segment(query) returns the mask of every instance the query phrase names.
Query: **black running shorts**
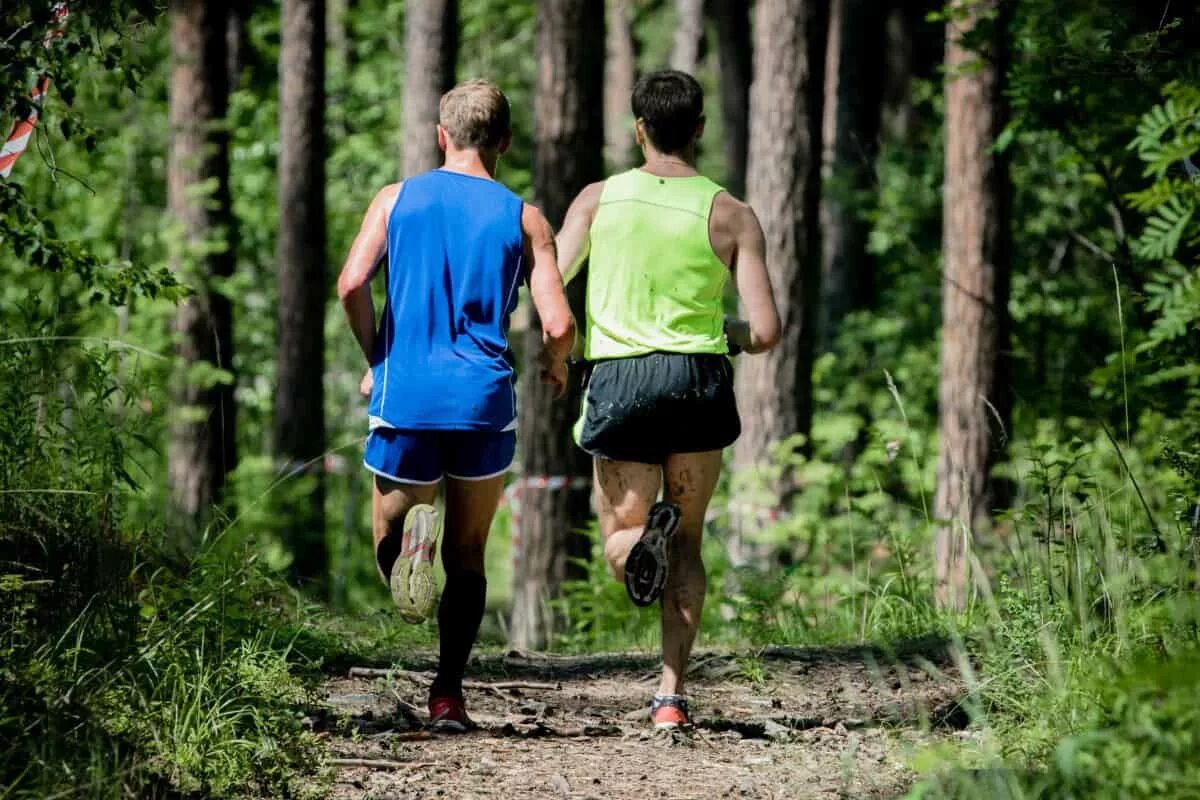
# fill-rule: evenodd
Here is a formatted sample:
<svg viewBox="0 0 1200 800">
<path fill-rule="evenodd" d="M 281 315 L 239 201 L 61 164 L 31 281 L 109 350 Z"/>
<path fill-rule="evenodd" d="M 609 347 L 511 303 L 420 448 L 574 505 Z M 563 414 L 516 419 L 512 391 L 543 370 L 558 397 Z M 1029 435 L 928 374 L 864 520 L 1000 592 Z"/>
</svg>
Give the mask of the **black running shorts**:
<svg viewBox="0 0 1200 800">
<path fill-rule="evenodd" d="M 601 361 L 593 365 L 577 436 L 578 445 L 595 457 L 662 465 L 669 454 L 718 450 L 733 444 L 741 430 L 733 389 L 733 367 L 728 357 L 716 354 L 682 354 L 657 352 L 641 356 Z"/>
</svg>

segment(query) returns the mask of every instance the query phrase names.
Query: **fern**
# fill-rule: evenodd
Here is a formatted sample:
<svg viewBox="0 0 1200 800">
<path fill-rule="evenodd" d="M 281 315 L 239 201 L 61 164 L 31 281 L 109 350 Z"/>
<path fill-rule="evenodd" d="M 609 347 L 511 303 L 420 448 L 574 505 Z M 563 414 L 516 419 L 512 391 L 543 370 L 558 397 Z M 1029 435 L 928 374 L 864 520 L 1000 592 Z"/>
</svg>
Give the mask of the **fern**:
<svg viewBox="0 0 1200 800">
<path fill-rule="evenodd" d="M 1148 219 L 1144 233 L 1134 242 L 1134 253 L 1143 259 L 1166 260 L 1174 255 L 1193 220 L 1196 208 L 1194 201 L 1174 195 L 1158 208 L 1153 216 Z"/>
</svg>

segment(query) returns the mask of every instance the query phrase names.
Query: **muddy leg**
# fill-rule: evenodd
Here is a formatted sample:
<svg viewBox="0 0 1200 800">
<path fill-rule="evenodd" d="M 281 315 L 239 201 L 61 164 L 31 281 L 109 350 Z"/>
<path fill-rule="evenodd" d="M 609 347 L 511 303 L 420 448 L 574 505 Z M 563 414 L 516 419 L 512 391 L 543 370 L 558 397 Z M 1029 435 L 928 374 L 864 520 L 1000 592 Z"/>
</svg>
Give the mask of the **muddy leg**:
<svg viewBox="0 0 1200 800">
<path fill-rule="evenodd" d="M 687 662 L 699 628 L 707 582 L 701 551 L 701 545 L 705 514 L 721 470 L 721 450 L 668 456 L 664 469 L 665 489 L 663 498 L 678 505 L 681 512 L 680 524 L 669 549 L 670 565 L 662 602 L 663 672 L 658 694 L 683 694 Z"/>
<path fill-rule="evenodd" d="M 594 464 L 598 517 L 604 544 L 604 554 L 614 577 L 623 581 L 625 562 L 630 550 L 641 537 L 650 507 L 656 501 L 661 484 L 663 469 L 658 465 L 595 458 Z"/>
</svg>

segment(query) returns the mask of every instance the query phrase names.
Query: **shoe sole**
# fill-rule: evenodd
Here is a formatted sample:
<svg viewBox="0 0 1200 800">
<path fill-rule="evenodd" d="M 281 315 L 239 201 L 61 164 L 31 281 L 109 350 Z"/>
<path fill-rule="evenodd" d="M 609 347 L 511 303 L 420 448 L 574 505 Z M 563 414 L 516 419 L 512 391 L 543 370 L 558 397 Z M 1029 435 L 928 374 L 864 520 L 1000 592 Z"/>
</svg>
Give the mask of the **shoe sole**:
<svg viewBox="0 0 1200 800">
<path fill-rule="evenodd" d="M 437 592 L 433 569 L 433 552 L 437 536 L 437 513 L 433 506 L 420 504 L 411 508 L 405 516 L 402 539 L 402 550 L 393 567 L 389 584 L 393 600 L 404 620 L 415 624 L 423 622 L 430 617 L 434 609 Z"/>
<path fill-rule="evenodd" d="M 431 723 L 431 728 L 435 731 L 446 733 L 464 733 L 468 732 L 468 727 L 464 724 L 460 722 L 452 720 L 438 720 Z"/>
<path fill-rule="evenodd" d="M 631 549 L 625 564 L 624 576 L 627 593 L 634 604 L 640 607 L 649 606 L 661 596 L 668 575 L 668 544 L 678 528 L 681 510 L 671 503 L 656 503 L 650 510 L 647 520 L 647 526 L 642 536 Z"/>
</svg>

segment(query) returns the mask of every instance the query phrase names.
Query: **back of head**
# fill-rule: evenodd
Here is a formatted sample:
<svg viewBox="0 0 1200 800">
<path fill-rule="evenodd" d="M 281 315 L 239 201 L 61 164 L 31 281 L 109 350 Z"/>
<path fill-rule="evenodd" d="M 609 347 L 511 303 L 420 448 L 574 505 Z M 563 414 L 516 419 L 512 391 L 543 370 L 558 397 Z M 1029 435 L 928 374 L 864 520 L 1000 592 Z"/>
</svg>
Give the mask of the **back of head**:
<svg viewBox="0 0 1200 800">
<path fill-rule="evenodd" d="M 511 129 L 511 113 L 508 99 L 497 86 L 489 81 L 476 79 L 464 82 L 454 87 L 441 98 L 439 109 L 439 123 L 457 148 L 461 149 L 490 150 L 499 147 Z"/>
<path fill-rule="evenodd" d="M 635 84 L 632 96 L 632 109 L 635 119 L 642 121 L 647 135 L 656 149 L 664 153 L 677 153 L 683 150 L 692 142 L 703 119 L 703 91 L 696 79 L 687 73 L 675 70 L 661 70 L 643 75 Z"/>
</svg>

